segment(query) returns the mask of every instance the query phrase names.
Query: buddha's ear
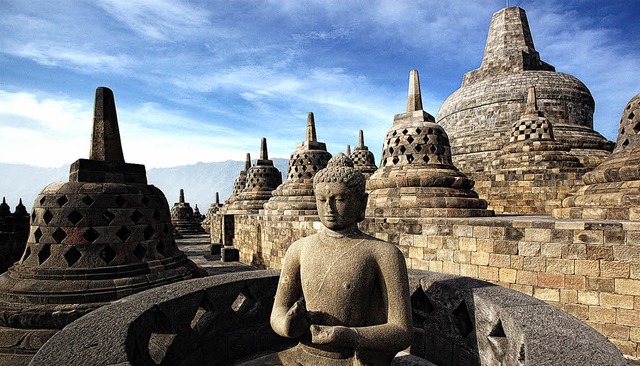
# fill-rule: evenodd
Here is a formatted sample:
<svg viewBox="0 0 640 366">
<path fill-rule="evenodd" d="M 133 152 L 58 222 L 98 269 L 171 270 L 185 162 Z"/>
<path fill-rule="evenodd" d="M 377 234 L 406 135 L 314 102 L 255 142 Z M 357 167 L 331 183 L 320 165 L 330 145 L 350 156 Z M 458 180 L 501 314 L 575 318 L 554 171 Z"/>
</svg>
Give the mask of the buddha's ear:
<svg viewBox="0 0 640 366">
<path fill-rule="evenodd" d="M 361 201 L 362 207 L 361 205 L 361 210 L 360 210 L 357 222 L 360 222 L 364 220 L 365 218 L 365 214 L 368 201 L 368 192 L 367 194 L 366 192 L 362 194 Z"/>
</svg>

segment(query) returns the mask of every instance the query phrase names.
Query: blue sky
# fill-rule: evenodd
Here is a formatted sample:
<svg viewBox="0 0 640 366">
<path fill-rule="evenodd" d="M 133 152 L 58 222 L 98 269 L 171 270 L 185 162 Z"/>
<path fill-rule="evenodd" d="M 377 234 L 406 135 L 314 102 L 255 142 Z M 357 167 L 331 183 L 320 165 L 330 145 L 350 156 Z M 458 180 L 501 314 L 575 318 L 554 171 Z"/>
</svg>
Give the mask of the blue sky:
<svg viewBox="0 0 640 366">
<path fill-rule="evenodd" d="M 287 157 L 304 137 L 307 111 L 315 112 L 318 136 L 334 154 L 356 144 L 358 129 L 364 129 L 366 143 L 379 160 L 383 136 L 391 125 L 394 114 L 404 112 L 409 70 L 419 69 L 425 110 L 434 115 L 446 97 L 459 87 L 464 73 L 479 67 L 491 15 L 506 5 L 504 1 L 473 0 L 387 1 L 331 0 L 313 1 L 256 1 L 100 0 L 50 1 L 0 0 L 0 162 L 59 167 L 89 154 L 94 90 L 99 85 L 114 89 L 126 161 L 159 167 L 232 159 L 243 160 L 246 151 L 256 157 L 261 136 L 267 137 L 271 157 Z M 615 141 L 621 111 L 629 99 L 640 91 L 640 20 L 640 1 L 528 1 L 510 0 L 510 5 L 520 5 L 527 11 L 534 42 L 543 59 L 559 71 L 575 75 L 587 85 L 596 100 L 595 129 Z"/>
</svg>

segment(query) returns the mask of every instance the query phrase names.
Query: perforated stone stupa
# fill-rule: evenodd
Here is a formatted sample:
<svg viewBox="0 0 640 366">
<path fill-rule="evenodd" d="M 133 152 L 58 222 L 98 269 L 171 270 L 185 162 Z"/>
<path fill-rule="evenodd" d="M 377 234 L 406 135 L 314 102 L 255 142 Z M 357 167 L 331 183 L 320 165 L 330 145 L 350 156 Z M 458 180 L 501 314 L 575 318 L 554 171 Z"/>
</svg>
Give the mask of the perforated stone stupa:
<svg viewBox="0 0 640 366">
<path fill-rule="evenodd" d="M 370 177 L 377 169 L 375 162 L 375 158 L 373 153 L 364 144 L 364 135 L 363 130 L 359 130 L 359 140 L 358 144 L 351 153 L 348 145 L 348 149 L 347 156 L 353 161 L 355 169 L 360 170 L 364 174 L 366 178 Z"/>
<path fill-rule="evenodd" d="M 490 174 L 476 174 L 476 189 L 483 192 L 492 209 L 499 213 L 520 214 L 549 214 L 555 208 L 561 207 L 562 200 L 578 187 L 582 185 L 582 177 L 588 170 L 579 162 L 578 158 L 570 154 L 567 146 L 556 141 L 554 137 L 553 126 L 537 107 L 535 87 L 531 86 L 528 93 L 526 110 L 518 121 L 513 124 L 510 140 L 499 152 L 491 164 Z"/>
<path fill-rule="evenodd" d="M 176 230 L 182 235 L 187 234 L 194 234 L 203 233 L 204 231 L 201 225 L 201 215 L 199 211 L 196 213 L 189 203 L 185 201 L 184 190 L 180 188 L 179 202 L 175 202 L 170 212 L 171 216 L 171 221 Z"/>
<path fill-rule="evenodd" d="M 585 186 L 579 189 L 576 194 L 563 200 L 563 208 L 552 211 L 555 217 L 566 218 L 593 219 L 628 220 L 640 221 L 640 94 L 636 94 L 629 102 L 624 109 L 621 117 L 615 151 L 599 166 L 592 171 L 584 175 L 583 179 Z"/>
<path fill-rule="evenodd" d="M 168 204 L 163 193 L 152 185 L 147 185 L 145 167 L 141 165 L 126 163 L 122 152 L 113 93 L 107 88 L 101 87 L 96 90 L 93 131 L 90 159 L 79 159 L 71 165 L 69 182 L 56 182 L 45 187 L 35 200 L 32 211 L 30 235 L 22 258 L 0 277 L 0 355 L 0 364 L 26 364 L 35 351 L 51 336 L 61 328 L 88 312 L 110 301 L 150 288 L 193 277 L 200 271 L 176 246 L 172 235 Z"/>
<path fill-rule="evenodd" d="M 317 215 L 316 202 L 313 189 L 313 178 L 318 171 L 325 168 L 332 155 L 327 151 L 325 143 L 317 141 L 315 121 L 313 113 L 309 111 L 307 119 L 306 136 L 305 141 L 299 143 L 290 157 L 287 176 L 286 180 L 273 191 L 272 196 L 264 206 L 264 214 L 297 215 Z"/>
<path fill-rule="evenodd" d="M 600 164 L 613 148 L 613 144 L 593 129 L 594 100 L 586 86 L 575 77 L 555 71 L 554 67 L 541 60 L 534 46 L 525 11 L 518 7 L 510 7 L 499 11 L 493 15 L 480 68 L 464 75 L 462 86 L 447 98 L 438 112 L 437 122 L 449 133 L 454 164 L 466 173 L 485 170 L 505 143 L 509 142 L 512 124 L 518 120 L 525 109 L 525 96 L 530 85 L 535 86 L 541 111 L 554 127 L 555 137 L 558 142 L 570 148 L 572 153 L 587 167 L 592 168 Z"/>
<path fill-rule="evenodd" d="M 238 176 L 234 181 L 234 187 L 231 195 L 225 202 L 225 203 L 221 209 L 221 212 L 224 213 L 239 196 L 241 192 L 245 189 L 247 180 L 247 173 L 251 166 L 251 160 L 250 153 L 247 153 L 243 170 L 240 171 Z"/>
<path fill-rule="evenodd" d="M 368 180 L 366 189 L 370 192 L 367 213 L 368 217 L 454 217 L 493 216 L 493 211 L 487 210 L 487 203 L 473 191 L 474 182 L 456 168 L 452 163 L 448 137 L 443 128 L 435 123 L 434 117 L 423 110 L 418 72 L 412 69 L 410 75 L 407 112 L 395 115 L 393 126 L 387 133 L 384 143 L 380 167 Z"/>
<path fill-rule="evenodd" d="M 253 166 L 246 172 L 246 184 L 244 188 L 233 202 L 225 207 L 229 207 L 223 212 L 226 214 L 252 214 L 257 213 L 262 209 L 264 204 L 272 197 L 272 191 L 276 189 L 282 182 L 282 176 L 279 170 L 274 166 L 273 161 L 268 159 L 267 142 L 266 138 L 262 138 L 259 158 Z"/>
</svg>

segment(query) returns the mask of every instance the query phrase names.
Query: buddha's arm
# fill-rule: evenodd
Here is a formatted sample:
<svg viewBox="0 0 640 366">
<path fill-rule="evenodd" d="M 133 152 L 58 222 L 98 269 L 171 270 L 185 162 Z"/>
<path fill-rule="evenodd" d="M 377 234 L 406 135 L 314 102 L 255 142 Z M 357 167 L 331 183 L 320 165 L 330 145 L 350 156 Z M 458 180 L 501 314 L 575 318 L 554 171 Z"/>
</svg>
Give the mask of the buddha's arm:
<svg viewBox="0 0 640 366">
<path fill-rule="evenodd" d="M 385 324 L 361 327 L 347 327 L 311 326 L 312 335 L 314 343 L 327 343 L 347 345 L 352 348 L 398 352 L 411 344 L 412 338 L 411 312 L 406 264 L 400 251 L 394 247 L 378 259 L 378 265 L 380 269 L 380 283 L 388 314 L 388 320 Z"/>
<path fill-rule="evenodd" d="M 300 273 L 299 252 L 298 248 L 295 244 L 290 247 L 285 256 L 284 262 L 280 277 L 270 320 L 271 327 L 276 333 L 284 337 L 293 338 L 299 337 L 309 329 L 309 323 L 306 308 L 303 300 L 301 300 L 302 292 Z"/>
</svg>

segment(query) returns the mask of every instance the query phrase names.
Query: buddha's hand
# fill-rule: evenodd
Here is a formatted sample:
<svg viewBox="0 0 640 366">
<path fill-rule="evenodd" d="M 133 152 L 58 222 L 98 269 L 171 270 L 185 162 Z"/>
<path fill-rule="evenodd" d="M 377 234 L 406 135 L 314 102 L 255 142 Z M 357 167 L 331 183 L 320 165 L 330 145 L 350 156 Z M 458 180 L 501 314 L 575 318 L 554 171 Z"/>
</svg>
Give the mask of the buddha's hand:
<svg viewBox="0 0 640 366">
<path fill-rule="evenodd" d="M 358 333 L 352 328 L 341 326 L 334 326 L 312 325 L 311 326 L 312 343 L 318 344 L 337 345 L 343 347 L 356 348 L 358 343 Z"/>
<path fill-rule="evenodd" d="M 296 338 L 301 336 L 308 331 L 311 321 L 310 315 L 306 308 L 306 304 L 304 298 L 301 298 L 293 304 L 286 314 L 285 321 L 288 325 L 289 333 L 291 337 Z"/>
</svg>

